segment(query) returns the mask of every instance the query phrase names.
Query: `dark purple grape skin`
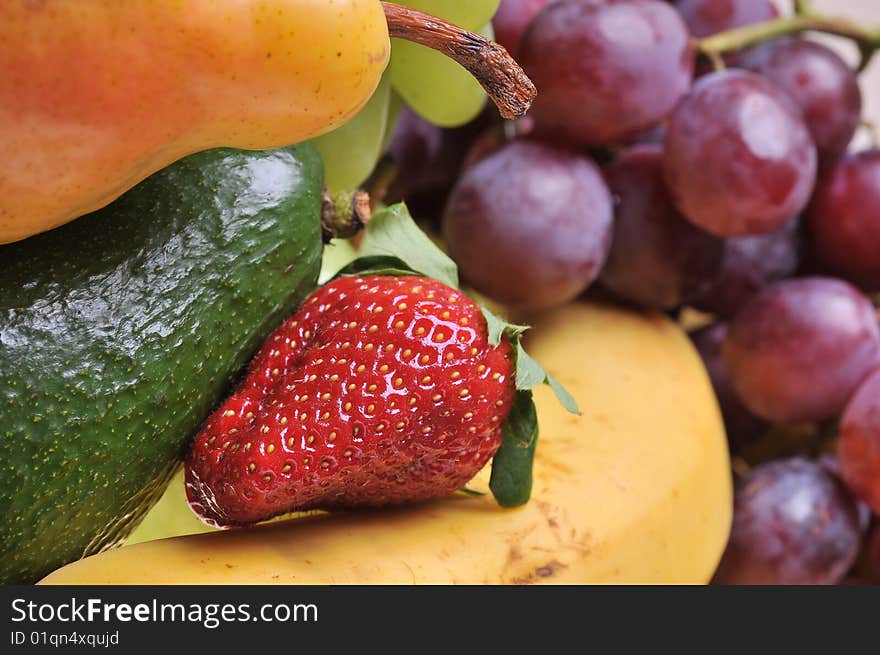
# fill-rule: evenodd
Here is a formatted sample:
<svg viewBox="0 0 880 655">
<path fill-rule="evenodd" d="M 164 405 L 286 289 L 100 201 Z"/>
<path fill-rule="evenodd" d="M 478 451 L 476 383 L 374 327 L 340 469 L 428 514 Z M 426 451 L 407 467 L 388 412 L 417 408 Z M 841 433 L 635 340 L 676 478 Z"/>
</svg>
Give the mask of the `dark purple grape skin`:
<svg viewBox="0 0 880 655">
<path fill-rule="evenodd" d="M 842 476 L 852 491 L 871 508 L 873 512 L 880 514 L 880 367 L 863 381 L 845 408 L 840 424 L 837 450 L 840 469 Z"/>
<path fill-rule="evenodd" d="M 868 583 L 878 585 L 880 585 L 880 522 L 875 522 L 867 540 L 864 550 L 863 561 L 864 576 Z"/>
<path fill-rule="evenodd" d="M 556 0 L 502 0 L 492 20 L 494 30 L 495 40 L 507 49 L 510 54 L 516 56 L 523 36 L 528 26 L 539 12 L 547 5 Z"/>
<path fill-rule="evenodd" d="M 846 485 L 844 481 L 838 456 L 835 451 L 830 452 L 826 451 L 819 455 L 817 461 L 827 470 L 840 480 Z M 859 519 L 860 532 L 863 536 L 867 535 L 871 527 L 873 516 L 870 507 L 851 493 L 856 503 Z"/>
<path fill-rule="evenodd" d="M 806 215 L 811 254 L 827 269 L 870 292 L 880 291 L 880 148 L 847 156 L 819 180 L 813 199 Z"/>
<path fill-rule="evenodd" d="M 856 73 L 831 49 L 816 42 L 794 38 L 783 38 L 764 43 L 746 52 L 738 60 L 737 65 L 765 76 L 789 93 L 803 110 L 806 123 L 817 147 L 820 167 L 827 168 L 841 157 L 852 140 L 859 125 L 862 109 L 862 97 Z"/>
<path fill-rule="evenodd" d="M 704 292 L 690 304 L 695 308 L 713 314 L 720 318 L 729 319 L 736 315 L 749 300 L 768 285 L 795 275 L 799 265 L 802 242 L 799 218 L 794 218 L 781 228 L 765 235 L 738 237 L 725 240 L 719 273 Z"/>
<path fill-rule="evenodd" d="M 454 161 L 450 162 L 447 156 L 448 146 L 442 128 L 423 119 L 407 106 L 402 110 L 398 119 L 387 150 L 400 171 L 395 181 L 404 191 L 404 195 L 442 186 L 455 178 L 457 171 Z"/>
<path fill-rule="evenodd" d="M 721 352 L 728 328 L 726 323 L 720 322 L 695 331 L 690 336 L 706 368 L 721 410 L 731 451 L 735 453 L 743 446 L 756 440 L 767 427 L 766 422 L 752 414 L 742 403 L 734 390 L 725 364 Z"/>
<path fill-rule="evenodd" d="M 773 4 L 768 0 L 677 0 L 674 4 L 683 17 L 691 32 L 694 36 L 699 38 L 709 36 L 726 30 L 766 21 L 778 16 L 778 12 Z"/>
<path fill-rule="evenodd" d="M 666 136 L 666 128 L 665 124 L 661 123 L 639 133 L 627 140 L 626 146 L 649 145 L 654 145 L 663 146 Z"/>
<path fill-rule="evenodd" d="M 875 312 L 869 300 L 853 286 L 833 278 L 809 277 L 788 280 L 771 285 L 754 297 L 731 322 L 722 351 L 734 387 L 745 406 L 756 415 L 775 423 L 815 422 L 830 419 L 840 413 L 859 384 L 880 361 L 880 329 Z"/>
<path fill-rule="evenodd" d="M 766 78 L 747 71 L 730 70 L 702 77 L 672 114 L 665 143 L 664 176 L 677 206 L 687 218 L 710 233 L 728 237 L 765 234 L 778 229 L 807 206 L 816 180 L 817 164 L 816 150 L 799 108 L 787 94 Z"/>
<path fill-rule="evenodd" d="M 747 478 L 737 485 L 734 506 L 734 520 L 728 545 L 715 575 L 714 583 L 726 585 L 802 585 L 835 584 L 841 581 L 849 571 L 858 555 L 860 539 L 857 510 L 853 500 L 840 481 L 818 464 L 798 457 L 770 462 L 756 467 Z"/>
<path fill-rule="evenodd" d="M 615 201 L 614 234 L 610 253 L 601 275 L 602 285 L 619 297 L 644 308 L 669 310 L 681 306 L 701 293 L 718 273 L 724 241 L 699 229 L 682 217 L 671 201 L 662 179 L 662 148 L 654 144 L 630 147 L 621 152 L 615 160 L 605 168 L 605 176 Z"/>
<path fill-rule="evenodd" d="M 662 121 L 689 88 L 693 79 L 694 49 L 685 24 L 674 8 L 657 0 L 598 3 L 593 0 L 570 0 L 549 5 L 534 20 L 523 38 L 518 59 L 539 90 L 530 114 L 535 119 L 537 135 L 570 146 L 595 146 L 620 142 Z"/>
<path fill-rule="evenodd" d="M 398 170 L 386 197 L 390 203 L 404 199 L 409 200 L 413 195 L 437 192 L 447 193 L 456 180 L 472 139 L 485 129 L 489 122 L 483 114 L 467 125 L 455 128 L 442 128 L 423 119 L 407 106 L 400 114 L 387 150 Z"/>
<path fill-rule="evenodd" d="M 559 305 L 580 295 L 597 277 L 610 247 L 613 216 L 612 199 L 598 167 L 587 157 L 535 142 L 514 141 L 480 159 L 464 172 L 449 197 L 443 220 L 443 236 L 466 281 L 478 291 L 495 300 L 517 309 L 532 311 Z"/>
</svg>

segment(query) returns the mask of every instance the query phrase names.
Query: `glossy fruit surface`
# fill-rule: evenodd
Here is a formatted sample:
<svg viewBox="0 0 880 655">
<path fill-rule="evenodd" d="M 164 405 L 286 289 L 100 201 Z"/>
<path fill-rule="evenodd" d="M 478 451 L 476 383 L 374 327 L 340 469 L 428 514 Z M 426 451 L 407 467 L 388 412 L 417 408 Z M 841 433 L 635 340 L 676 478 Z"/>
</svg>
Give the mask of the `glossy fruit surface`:
<svg viewBox="0 0 880 655">
<path fill-rule="evenodd" d="M 672 7 L 656 0 L 634 0 L 630 2 L 598 3 L 593 0 L 573 0 L 551 4 L 537 16 L 522 41 L 518 59 L 540 91 L 530 114 L 534 117 L 538 133 L 567 145 L 593 146 L 612 143 L 630 137 L 662 120 L 688 90 L 692 80 L 694 57 L 690 37 L 682 19 Z"/>
<path fill-rule="evenodd" d="M 875 149 L 848 156 L 820 180 L 807 215 L 811 250 L 821 262 L 832 271 L 869 291 L 880 291 L 880 191 L 880 150 Z"/>
<path fill-rule="evenodd" d="M 862 111 L 862 97 L 856 72 L 846 64 L 836 52 L 821 44 L 803 39 L 788 38 L 773 40 L 750 50 L 737 61 L 737 65 L 763 75 L 771 80 L 791 95 L 803 110 L 805 120 L 818 150 L 819 161 L 823 168 L 831 165 L 845 152 L 859 125 Z"/>
<path fill-rule="evenodd" d="M 676 0 L 674 4 L 683 17 L 694 37 L 704 37 L 723 31 L 769 20 L 777 16 L 778 12 L 769 0 Z"/>
<path fill-rule="evenodd" d="M 55 230 L 0 248 L 0 461 L 0 582 L 32 582 L 59 565 L 119 543 L 158 498 L 197 428 L 221 399 L 264 338 L 314 289 L 321 263 L 321 161 L 313 146 L 305 145 L 270 151 L 213 150 L 193 155 L 150 177 L 106 208 Z"/>
<path fill-rule="evenodd" d="M 700 296 L 718 273 L 725 241 L 698 228 L 681 216 L 665 188 L 662 172 L 662 150 L 661 146 L 645 145 L 632 147 L 622 152 L 605 170 L 605 176 L 615 200 L 615 219 L 611 250 L 601 275 L 602 284 L 618 296 L 637 305 L 657 309 L 673 309 Z"/>
<path fill-rule="evenodd" d="M 430 278 L 410 276 L 340 277 L 315 292 L 293 316 L 267 338 L 235 393 L 224 401 L 200 429 L 186 463 L 187 494 L 193 510 L 209 523 L 231 526 L 252 523 L 291 511 L 381 505 L 418 501 L 447 495 L 466 484 L 489 460 L 501 444 L 501 427 L 514 398 L 512 349 L 506 339 L 497 347 L 489 346 L 486 322 L 478 307 L 462 293 Z"/>
<path fill-rule="evenodd" d="M 389 59 L 388 29 L 381 3 L 375 0 L 341 0 L 330 3 L 305 0 L 270 0 L 263 2 L 158 0 L 127 4 L 116 0 L 58 0 L 49 2 L 3 2 L 0 11 L 0 165 L 0 243 L 14 241 L 45 230 L 102 207 L 147 176 L 187 154 L 219 146 L 257 149 L 284 146 L 327 132 L 355 115 L 371 96 Z"/>
<path fill-rule="evenodd" d="M 386 202 L 405 202 L 412 213 L 420 218 L 439 218 L 442 214 L 446 196 L 455 184 L 475 137 L 483 132 L 490 120 L 486 112 L 474 121 L 458 128 L 442 128 L 425 120 L 408 107 L 401 112 L 387 150 L 397 170 L 386 197 Z"/>
<path fill-rule="evenodd" d="M 800 221 L 796 217 L 775 231 L 764 235 L 737 237 L 725 239 L 719 272 L 702 293 L 691 303 L 693 307 L 724 318 L 732 318 L 758 293 L 770 284 L 795 275 L 801 260 L 802 243 Z"/>
<path fill-rule="evenodd" d="M 383 151 L 389 130 L 393 128 L 394 100 L 389 76 L 386 72 L 368 103 L 355 116 L 336 129 L 312 140 L 321 155 L 325 170 L 325 184 L 331 193 L 351 191 L 360 187 L 372 173 Z"/>
<path fill-rule="evenodd" d="M 498 10 L 492 19 L 496 40 L 515 56 L 518 51 L 524 33 L 537 14 L 553 0 L 501 0 Z"/>
<path fill-rule="evenodd" d="M 750 301 L 731 323 L 722 351 L 735 388 L 746 406 L 757 415 L 776 422 L 822 421 L 840 413 L 859 384 L 880 360 L 880 329 L 875 311 L 869 300 L 851 285 L 836 279 L 812 277 L 784 281 L 767 288 Z"/>
<path fill-rule="evenodd" d="M 785 92 L 765 78 L 751 72 L 732 70 L 705 76 L 696 83 L 691 94 L 684 99 L 672 114 L 665 143 L 664 169 L 666 181 L 678 207 L 687 218 L 707 231 L 722 236 L 742 236 L 773 232 L 803 210 L 809 200 L 816 178 L 816 150 L 799 108 Z"/>
<path fill-rule="evenodd" d="M 869 505 L 875 514 L 880 514 L 880 369 L 874 372 L 862 383 L 849 402 L 841 418 L 838 443 L 838 457 L 842 475 L 851 489 L 865 502 Z"/>
<path fill-rule="evenodd" d="M 854 562 L 859 550 L 860 532 L 857 510 L 851 496 L 840 482 L 819 464 L 800 458 L 774 461 L 758 467 L 736 488 L 734 521 L 729 544 L 714 579 L 717 584 L 835 584 L 841 581 Z"/>
<path fill-rule="evenodd" d="M 482 159 L 465 171 L 450 195 L 443 219 L 443 233 L 451 253 L 468 283 L 494 300 L 520 309 L 535 310 L 562 304 L 583 292 L 598 275 L 608 253 L 612 226 L 612 200 L 599 168 L 587 157 L 541 144 L 529 142 L 512 142 Z"/>
<path fill-rule="evenodd" d="M 673 583 L 705 583 L 710 579 L 726 542 L 731 519 L 732 493 L 728 455 L 721 422 L 703 367 L 684 333 L 666 318 L 580 302 L 548 313 L 538 322 L 525 347 L 589 409 L 580 418 L 565 411 L 548 389 L 535 390 L 541 426 L 532 501 L 515 511 L 500 509 L 492 498 L 458 495 L 415 506 L 304 516 L 282 524 L 165 540 L 110 551 L 63 568 L 45 579 L 45 584 L 154 583 L 380 584 Z M 469 484 L 474 490 L 487 490 L 488 471 Z M 189 511 L 180 497 L 180 510 Z"/>
<path fill-rule="evenodd" d="M 730 375 L 722 355 L 722 347 L 728 331 L 728 325 L 722 322 L 707 326 L 692 333 L 691 337 L 704 362 L 720 406 L 728 438 L 732 451 L 735 452 L 742 446 L 758 439 L 767 428 L 767 422 L 757 417 L 744 406 L 733 386 Z"/>
</svg>

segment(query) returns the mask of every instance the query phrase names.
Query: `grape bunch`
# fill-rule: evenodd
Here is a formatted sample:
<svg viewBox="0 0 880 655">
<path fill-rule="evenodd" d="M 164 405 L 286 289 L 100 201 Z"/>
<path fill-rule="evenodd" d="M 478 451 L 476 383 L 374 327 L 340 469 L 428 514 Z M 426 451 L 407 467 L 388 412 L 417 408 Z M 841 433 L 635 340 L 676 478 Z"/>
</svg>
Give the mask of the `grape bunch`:
<svg viewBox="0 0 880 655">
<path fill-rule="evenodd" d="M 880 47 L 879 29 L 798 6 L 798 14 L 782 12 L 768 0 L 502 0 L 493 21 L 495 35 L 530 75 L 539 92 L 528 117 L 507 123 L 480 103 L 470 104 L 420 69 L 439 88 L 417 90 L 405 51 L 393 60 L 390 87 L 411 106 L 402 110 L 386 153 L 398 169 L 385 200 L 405 199 L 424 225 L 444 242 L 467 284 L 525 322 L 533 314 L 584 296 L 671 315 L 687 328 L 712 380 L 728 433 L 738 483 L 732 536 L 715 579 L 719 584 L 880 582 L 880 264 L 880 149 L 853 147 L 864 116 L 858 68 L 812 33 L 826 30 L 856 43 L 866 60 Z M 473 4 L 474 17 L 486 21 L 489 2 Z"/>
<path fill-rule="evenodd" d="M 469 73 L 443 54 L 408 41 L 392 39 L 391 63 L 368 104 L 352 119 L 338 129 L 314 140 L 325 163 L 327 187 L 333 192 L 352 190 L 365 182 L 388 146 L 402 111 L 409 109 L 433 125 L 456 127 L 468 123 L 482 111 L 486 103 L 486 96 L 479 84 Z M 405 5 L 444 19 L 489 38 L 493 36 L 491 19 L 499 4 L 498 0 L 468 0 L 464 2 L 450 2 L 446 0 L 399 0 L 397 4 Z"/>
</svg>

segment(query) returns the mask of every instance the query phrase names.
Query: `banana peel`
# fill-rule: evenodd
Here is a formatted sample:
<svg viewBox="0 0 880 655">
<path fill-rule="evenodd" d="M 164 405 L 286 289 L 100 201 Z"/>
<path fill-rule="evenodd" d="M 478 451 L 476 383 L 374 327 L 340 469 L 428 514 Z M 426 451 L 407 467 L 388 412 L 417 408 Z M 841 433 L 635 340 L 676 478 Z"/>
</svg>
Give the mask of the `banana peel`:
<svg viewBox="0 0 880 655">
<path fill-rule="evenodd" d="M 535 393 L 541 430 L 531 502 L 512 511 L 500 508 L 491 497 L 460 494 L 430 503 L 365 511 L 317 513 L 259 527 L 163 539 L 119 548 L 72 563 L 47 576 L 41 584 L 465 584 L 706 583 L 711 579 L 727 540 L 732 514 L 732 486 L 728 451 L 720 414 L 705 370 L 684 332 L 667 318 L 596 304 L 573 304 L 539 318 L 526 342 L 531 354 L 573 394 L 583 410 L 582 417 L 567 413 L 546 388 Z M 487 470 L 469 485 L 477 491 L 488 490 Z"/>
</svg>

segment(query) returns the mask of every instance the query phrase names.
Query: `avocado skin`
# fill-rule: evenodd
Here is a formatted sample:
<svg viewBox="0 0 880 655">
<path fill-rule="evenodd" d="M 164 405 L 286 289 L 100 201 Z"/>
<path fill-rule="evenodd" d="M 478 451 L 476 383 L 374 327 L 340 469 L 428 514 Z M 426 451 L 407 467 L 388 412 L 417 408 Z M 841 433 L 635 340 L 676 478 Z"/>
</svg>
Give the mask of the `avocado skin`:
<svg viewBox="0 0 880 655">
<path fill-rule="evenodd" d="M 309 144 L 269 151 L 213 150 L 193 155 L 152 176 L 107 207 L 56 230 L 0 248 L 0 583 L 32 583 L 61 565 L 115 545 L 131 531 L 163 491 L 197 429 L 230 388 L 262 340 L 315 289 L 322 252 L 320 213 L 323 168 L 316 150 Z"/>
</svg>

